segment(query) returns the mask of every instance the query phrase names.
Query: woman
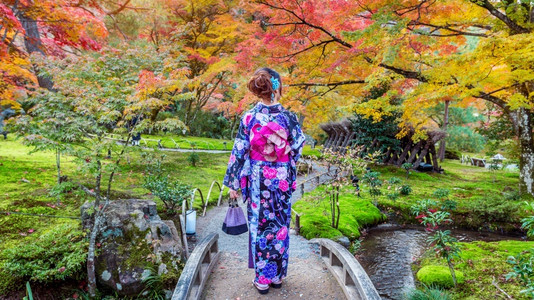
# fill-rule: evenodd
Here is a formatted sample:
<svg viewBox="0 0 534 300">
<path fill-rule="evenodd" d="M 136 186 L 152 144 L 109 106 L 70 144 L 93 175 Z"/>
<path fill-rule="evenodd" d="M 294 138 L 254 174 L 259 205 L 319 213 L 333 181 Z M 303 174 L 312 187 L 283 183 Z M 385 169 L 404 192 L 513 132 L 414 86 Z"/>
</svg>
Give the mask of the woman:
<svg viewBox="0 0 534 300">
<path fill-rule="evenodd" d="M 270 287 L 281 288 L 283 279 L 287 274 L 289 239 L 289 228 L 291 217 L 291 196 L 296 187 L 296 164 L 300 156 L 305 138 L 295 115 L 282 107 L 278 102 L 282 94 L 281 79 L 278 73 L 268 68 L 262 68 L 255 72 L 248 84 L 248 89 L 261 100 L 241 118 L 239 129 L 229 161 L 224 184 L 230 188 L 230 197 L 234 199 L 238 196 L 237 190 L 241 189 L 243 198 L 247 203 L 249 230 L 249 268 L 255 268 L 254 285 L 262 295 L 268 293 Z"/>
</svg>

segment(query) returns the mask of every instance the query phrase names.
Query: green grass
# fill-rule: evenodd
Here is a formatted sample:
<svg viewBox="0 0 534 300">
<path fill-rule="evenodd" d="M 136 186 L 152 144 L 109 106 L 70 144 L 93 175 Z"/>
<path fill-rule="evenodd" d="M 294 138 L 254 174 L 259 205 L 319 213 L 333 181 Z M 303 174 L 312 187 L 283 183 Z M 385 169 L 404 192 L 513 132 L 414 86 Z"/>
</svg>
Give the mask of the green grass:
<svg viewBox="0 0 534 300">
<path fill-rule="evenodd" d="M 322 154 L 320 151 L 322 147 L 319 147 L 319 146 L 313 149 L 312 149 L 310 145 L 306 145 L 303 147 L 302 154 L 304 156 L 309 156 L 317 158 L 319 158 L 323 155 Z"/>
<path fill-rule="evenodd" d="M 521 199 L 515 201 L 506 199 L 505 189 L 517 190 L 519 179 L 519 172 L 496 171 L 494 176 L 488 169 L 462 164 L 458 161 L 446 160 L 442 165 L 445 174 L 431 173 L 426 173 L 411 171 L 411 175 L 406 179 L 404 170 L 393 166 L 373 166 L 372 169 L 381 173 L 380 179 L 387 180 L 393 176 L 401 178 L 404 184 L 409 184 L 414 191 L 409 195 L 400 197 L 395 201 L 388 199 L 385 194 L 389 192 L 387 182 L 381 188 L 384 195 L 379 196 L 378 204 L 401 222 L 416 222 L 410 212 L 410 207 L 419 200 L 433 198 L 432 193 L 439 188 L 445 188 L 450 190 L 449 199 L 458 202 L 457 209 L 453 211 L 454 225 L 472 229 L 518 231 L 519 221 L 526 213 L 521 207 L 523 201 L 530 201 L 534 199 L 529 195 L 522 195 Z M 362 186 L 362 194 L 364 198 L 370 199 L 366 186 Z"/>
<path fill-rule="evenodd" d="M 342 191 L 339 198 L 340 206 L 340 215 L 339 228 L 336 229 L 331 226 L 331 219 L 329 201 L 325 186 L 321 186 L 314 191 L 305 195 L 302 199 L 295 203 L 293 207 L 301 216 L 301 234 L 308 239 L 320 237 L 334 239 L 338 237 L 345 236 L 352 240 L 357 238 L 361 235 L 359 229 L 365 226 L 373 225 L 385 220 L 385 216 L 372 204 L 370 200 L 359 198 L 352 194 L 349 188 Z"/>
<path fill-rule="evenodd" d="M 456 288 L 450 289 L 455 299 L 496 299 L 496 294 L 503 296 L 492 283 L 494 279 L 498 286 L 515 299 L 528 299 L 523 295 L 519 293 L 523 288 L 517 280 L 506 280 L 504 276 L 511 271 L 511 265 L 505 262 L 508 256 L 513 256 L 534 247 L 534 242 L 518 241 L 507 240 L 509 241 L 491 242 L 484 242 L 480 241 L 460 244 L 462 250 L 461 255 L 461 259 L 456 262 L 455 269 L 463 272 L 465 281 Z M 426 266 L 436 265 L 447 267 L 446 260 L 436 257 L 432 251 L 427 251 L 420 261 L 418 268 Z"/>
<path fill-rule="evenodd" d="M 161 145 L 166 148 L 172 148 L 191 149 L 193 148 L 205 150 L 231 150 L 233 146 L 233 140 L 226 140 L 201 137 L 182 136 L 170 134 L 166 135 L 147 135 L 146 134 L 142 135 L 143 139 L 148 139 L 145 143 L 142 139 L 141 143 L 142 146 L 155 147 L 158 145 L 157 140 L 161 140 Z"/>
<path fill-rule="evenodd" d="M 80 213 L 79 208 L 86 200 L 94 201 L 78 190 L 67 194 L 60 205 L 56 207 L 56 198 L 49 195 L 49 191 L 56 183 L 55 157 L 53 153 L 47 152 L 37 152 L 30 155 L 30 149 L 11 137 L 7 140 L 0 139 L 0 252 L 20 242 L 30 243 L 42 233 L 57 225 L 74 221 L 70 219 L 37 217 L 1 213 L 7 211 L 24 213 L 79 217 Z M 182 153 L 166 152 L 166 156 L 163 166 L 173 179 L 177 179 L 201 189 L 205 198 L 213 180 L 222 181 L 226 168 L 229 154 L 220 154 L 198 153 L 200 161 L 196 167 L 191 167 L 187 159 L 189 153 Z M 112 199 L 124 199 L 128 198 L 149 199 L 155 200 L 160 210 L 163 206 L 160 200 L 152 197 L 142 186 L 145 167 L 138 152 L 128 153 L 130 164 L 125 158 L 114 178 Z M 91 188 L 92 178 L 83 175 L 72 161 L 72 157 L 62 157 L 63 175 L 67 175 L 70 181 L 81 182 Z M 217 201 L 218 191 L 215 187 L 211 197 L 211 202 Z M 195 206 L 200 206 L 200 200 L 197 196 Z"/>
</svg>

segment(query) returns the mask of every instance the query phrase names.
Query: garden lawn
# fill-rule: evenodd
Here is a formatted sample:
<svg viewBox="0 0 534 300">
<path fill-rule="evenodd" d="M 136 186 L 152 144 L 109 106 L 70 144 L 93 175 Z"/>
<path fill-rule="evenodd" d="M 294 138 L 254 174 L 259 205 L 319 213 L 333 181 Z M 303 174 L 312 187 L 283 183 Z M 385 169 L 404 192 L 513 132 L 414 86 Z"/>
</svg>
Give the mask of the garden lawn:
<svg viewBox="0 0 534 300">
<path fill-rule="evenodd" d="M 359 198 L 353 194 L 352 188 L 346 188 L 340 192 L 339 200 L 340 206 L 340 215 L 339 228 L 335 229 L 331 225 L 330 203 L 326 189 L 326 186 L 322 185 L 312 192 L 308 193 L 293 205 L 294 210 L 301 215 L 301 227 L 300 234 L 308 239 L 317 238 L 327 238 L 334 239 L 345 236 L 352 240 L 357 239 L 360 235 L 359 229 L 363 227 L 373 225 L 385 220 L 386 218 L 372 203 L 369 199 Z"/>
<path fill-rule="evenodd" d="M 507 281 L 504 276 L 512 270 L 511 265 L 506 262 L 507 258 L 534 247 L 534 242 L 518 241 L 511 241 L 489 242 L 480 242 L 460 243 L 461 251 L 461 258 L 456 263 L 455 269 L 463 272 L 465 278 L 465 282 L 456 288 L 451 289 L 454 299 L 489 299 L 506 298 L 492 283 L 494 279 L 499 287 L 515 299 L 529 299 L 519 292 L 524 288 L 517 279 Z M 433 251 L 429 250 L 423 256 L 417 269 L 431 265 L 436 265 L 447 267 L 446 260 L 436 257 Z"/>
<path fill-rule="evenodd" d="M 217 139 L 202 137 L 183 136 L 167 134 L 169 135 L 149 135 L 143 134 L 142 137 L 143 139 L 147 139 L 146 146 L 142 139 L 141 144 L 142 146 L 157 147 L 157 140 L 161 140 L 162 146 L 166 148 L 196 149 L 211 150 L 231 150 L 233 146 L 233 140 L 229 140 Z"/>
<path fill-rule="evenodd" d="M 393 166 L 375 166 L 371 168 L 381 173 L 380 178 L 386 180 L 394 176 L 402 179 L 403 183 L 411 186 L 413 192 L 407 196 L 401 196 L 395 201 L 387 198 L 386 194 L 391 192 L 388 188 L 388 184 L 384 183 L 381 189 L 383 195 L 378 198 L 379 205 L 391 215 L 397 218 L 399 222 L 416 222 L 410 212 L 410 207 L 419 200 L 428 199 L 434 199 L 432 194 L 438 187 L 450 190 L 449 199 L 457 202 L 457 208 L 452 211 L 454 225 L 469 229 L 499 231 L 518 231 L 521 218 L 527 214 L 522 207 L 524 201 L 532 201 L 533 199 L 530 195 L 514 196 L 514 191 L 518 191 L 519 173 L 515 172 L 500 170 L 493 173 L 487 169 L 463 164 L 455 160 L 445 160 L 441 167 L 445 170 L 444 174 L 411 171 L 410 178 L 406 179 L 404 170 Z M 367 199 L 371 198 L 365 185 L 361 185 L 363 197 Z"/>
<path fill-rule="evenodd" d="M 8 248 L 15 247 L 20 243 L 27 244 L 31 243 L 44 232 L 60 224 L 76 222 L 81 222 L 75 219 L 39 217 L 5 213 L 9 212 L 80 217 L 80 206 L 87 200 L 93 200 L 77 189 L 65 195 L 61 201 L 61 205 L 56 204 L 57 199 L 49 195 L 50 190 L 56 183 L 55 155 L 50 152 L 37 152 L 29 155 L 30 148 L 23 145 L 11 135 L 7 140 L 0 139 L 0 266 L 2 262 L 2 252 Z M 198 153 L 200 160 L 196 167 L 192 167 L 188 160 L 189 153 L 165 152 L 166 156 L 164 160 L 163 167 L 173 179 L 177 179 L 201 189 L 205 197 L 213 180 L 222 181 L 226 168 L 229 154 Z M 150 195 L 148 190 L 142 188 L 145 166 L 139 152 L 131 152 L 128 159 L 124 159 L 115 177 L 112 187 L 112 199 L 121 199 L 134 198 L 155 200 L 158 205 L 158 210 L 162 212 L 163 206 L 160 200 Z M 62 156 L 62 174 L 68 176 L 69 181 L 84 183 L 91 189 L 92 178 L 82 175 L 70 157 Z M 0 296 L 3 289 L 9 282 L 0 268 Z M 211 202 L 216 202 L 219 193 L 215 188 L 210 198 Z M 197 196 L 195 206 L 200 207 L 200 200 Z M 104 181 L 103 186 L 108 184 Z"/>
</svg>

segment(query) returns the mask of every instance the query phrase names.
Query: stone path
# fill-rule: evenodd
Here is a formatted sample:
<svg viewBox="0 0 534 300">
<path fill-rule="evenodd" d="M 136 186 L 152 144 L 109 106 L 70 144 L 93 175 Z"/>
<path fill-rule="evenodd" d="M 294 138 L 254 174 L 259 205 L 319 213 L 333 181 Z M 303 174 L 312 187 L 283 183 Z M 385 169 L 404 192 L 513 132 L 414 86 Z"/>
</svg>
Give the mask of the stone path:
<svg viewBox="0 0 534 300">
<path fill-rule="evenodd" d="M 247 268 L 248 258 L 248 233 L 237 236 L 228 235 L 221 230 L 227 208 L 225 204 L 208 211 L 205 217 L 198 217 L 197 222 L 197 242 L 210 233 L 215 232 L 219 233 L 219 248 L 221 256 L 210 277 L 204 290 L 203 299 L 266 299 L 259 294 L 252 285 L 254 274 L 253 270 Z M 346 299 L 336 280 L 330 273 L 320 258 L 318 245 L 312 244 L 304 238 L 297 235 L 291 229 L 290 242 L 290 256 L 288 270 L 288 276 L 285 281 L 282 289 L 271 289 L 268 295 L 268 299 Z M 325 167 L 314 165 L 314 174 L 310 174 L 308 178 L 325 171 Z M 316 188 L 316 181 L 310 181 L 304 188 L 305 192 L 310 191 Z M 293 203 L 302 196 L 297 192 Z M 321 179 L 321 183 L 329 178 L 324 175 Z M 299 182 L 303 182 L 307 177 L 299 177 Z M 245 205 L 241 204 L 242 209 Z"/>
</svg>

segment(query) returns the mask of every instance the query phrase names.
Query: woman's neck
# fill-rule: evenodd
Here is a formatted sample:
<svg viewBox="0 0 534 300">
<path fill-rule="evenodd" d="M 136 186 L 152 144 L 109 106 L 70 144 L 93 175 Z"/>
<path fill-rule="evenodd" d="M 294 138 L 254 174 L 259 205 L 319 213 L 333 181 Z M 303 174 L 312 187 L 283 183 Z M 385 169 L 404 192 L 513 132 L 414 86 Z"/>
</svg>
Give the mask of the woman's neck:
<svg viewBox="0 0 534 300">
<path fill-rule="evenodd" d="M 261 103 L 267 106 L 270 106 L 275 105 L 279 103 L 278 101 L 271 101 L 271 99 L 261 99 Z"/>
</svg>

